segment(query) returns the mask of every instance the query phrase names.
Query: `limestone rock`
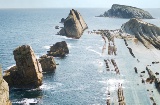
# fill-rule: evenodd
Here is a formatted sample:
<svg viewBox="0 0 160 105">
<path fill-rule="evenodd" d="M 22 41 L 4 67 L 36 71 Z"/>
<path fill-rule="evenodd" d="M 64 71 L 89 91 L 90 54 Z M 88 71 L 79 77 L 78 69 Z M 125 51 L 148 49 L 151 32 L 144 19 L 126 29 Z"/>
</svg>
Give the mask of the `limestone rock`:
<svg viewBox="0 0 160 105">
<path fill-rule="evenodd" d="M 124 18 L 131 18 L 146 19 L 153 19 L 153 18 L 150 13 L 139 8 L 134 7 L 130 6 L 115 4 L 113 4 L 111 8 L 112 9 L 110 9 L 106 12 L 104 13 L 104 17 L 109 17 Z"/>
<path fill-rule="evenodd" d="M 50 52 L 49 50 L 47 55 L 50 56 L 58 57 L 62 57 L 67 56 L 65 55 L 69 53 L 69 50 L 66 42 L 64 41 L 60 42 L 58 42 L 52 46 L 50 48 Z"/>
<path fill-rule="evenodd" d="M 16 66 L 13 67 L 6 71 L 6 72 L 4 76 L 4 78 L 8 83 L 10 87 L 21 88 L 25 88 L 23 89 L 30 88 L 36 88 L 40 86 L 41 84 L 42 86 L 42 77 L 43 77 L 42 73 L 42 69 L 40 64 L 38 60 L 37 60 L 33 50 L 32 49 L 29 45 L 23 45 L 17 48 L 13 51 L 15 62 L 16 60 Z"/>
<path fill-rule="evenodd" d="M 12 104 L 9 99 L 9 90 L 8 83 L 4 80 L 2 76 L 2 71 L 0 67 L 0 105 L 12 105 Z"/>
<path fill-rule="evenodd" d="M 80 38 L 84 30 L 88 28 L 88 27 L 83 18 L 79 12 L 73 9 L 71 10 L 70 11 L 70 12 L 67 18 L 65 19 L 64 24 L 64 28 L 61 29 L 59 33 L 60 35 L 64 35 L 68 37 L 76 38 Z"/>
<path fill-rule="evenodd" d="M 155 48 L 160 49 L 160 28 L 152 24 L 142 21 L 143 20 L 132 18 L 134 19 L 131 19 L 127 22 L 124 24 L 123 24 L 121 28 L 123 32 L 128 34 L 135 35 L 136 38 L 141 42 L 148 48 L 149 48 L 149 44 L 152 44 Z"/>
<path fill-rule="evenodd" d="M 60 22 L 60 23 L 64 23 L 65 22 L 65 18 L 62 18 Z"/>
<path fill-rule="evenodd" d="M 54 60 L 53 56 L 50 56 L 44 55 L 40 57 L 39 61 L 42 67 L 43 72 L 52 71 L 54 71 L 56 68 L 56 64 Z"/>
</svg>

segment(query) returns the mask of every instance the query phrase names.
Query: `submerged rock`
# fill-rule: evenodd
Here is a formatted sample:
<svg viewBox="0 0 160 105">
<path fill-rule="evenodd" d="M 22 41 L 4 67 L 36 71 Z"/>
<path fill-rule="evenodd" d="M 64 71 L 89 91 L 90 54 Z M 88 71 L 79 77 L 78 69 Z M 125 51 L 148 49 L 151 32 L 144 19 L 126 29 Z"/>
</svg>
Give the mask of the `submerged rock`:
<svg viewBox="0 0 160 105">
<path fill-rule="evenodd" d="M 60 35 L 64 35 L 68 37 L 76 38 L 80 38 L 84 30 L 88 28 L 88 27 L 83 18 L 79 12 L 73 9 L 71 10 L 70 11 L 70 12 L 67 18 L 65 19 L 64 24 L 64 28 L 62 28 L 59 32 Z"/>
<path fill-rule="evenodd" d="M 106 12 L 105 12 L 103 16 L 106 17 L 110 17 L 125 18 L 131 18 L 146 19 L 153 19 L 153 18 L 150 13 L 139 8 L 134 7 L 130 6 L 115 4 L 113 4 L 111 8 L 112 9 L 110 9 Z"/>
<path fill-rule="evenodd" d="M 66 42 L 64 41 L 60 42 L 58 42 L 52 46 L 50 48 L 50 52 L 49 50 L 47 55 L 49 56 L 60 57 L 65 57 L 69 52 L 69 50 Z"/>
<path fill-rule="evenodd" d="M 54 71 L 56 68 L 56 64 L 54 60 L 53 56 L 49 56 L 45 55 L 43 56 L 41 56 L 39 60 L 40 63 L 42 67 L 43 72 L 52 71 Z"/>
<path fill-rule="evenodd" d="M 3 79 L 1 67 L 0 69 L 0 105 L 12 105 L 12 104 L 9 99 L 9 90 L 8 83 Z"/>
<path fill-rule="evenodd" d="M 16 60 L 16 66 L 15 66 L 11 68 L 5 72 L 4 78 L 8 83 L 10 87 L 21 88 L 27 89 L 28 88 L 36 88 L 40 86 L 41 84 L 42 86 L 42 77 L 43 77 L 42 73 L 42 69 L 40 64 L 38 60 L 37 60 L 33 50 L 32 49 L 29 45 L 23 45 L 17 48 L 13 51 L 15 62 Z"/>
<path fill-rule="evenodd" d="M 152 24 L 142 21 L 143 20 L 132 18 L 134 19 L 131 19 L 127 22 L 124 24 L 123 24 L 121 28 L 123 32 L 128 34 L 135 35 L 135 36 L 139 41 L 143 43 L 145 47 L 150 48 L 150 44 L 152 44 L 155 48 L 160 49 L 160 28 Z"/>
</svg>

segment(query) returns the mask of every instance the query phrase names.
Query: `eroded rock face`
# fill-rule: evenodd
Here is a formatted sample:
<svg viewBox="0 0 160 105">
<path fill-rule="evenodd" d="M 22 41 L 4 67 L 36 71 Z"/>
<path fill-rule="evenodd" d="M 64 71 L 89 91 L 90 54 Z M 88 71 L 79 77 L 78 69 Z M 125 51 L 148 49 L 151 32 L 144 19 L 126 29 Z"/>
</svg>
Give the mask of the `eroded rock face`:
<svg viewBox="0 0 160 105">
<path fill-rule="evenodd" d="M 150 13 L 139 8 L 129 6 L 116 4 L 113 4 L 111 8 L 112 9 L 110 9 L 106 12 L 105 12 L 103 16 L 105 17 L 109 17 L 124 18 L 131 18 L 146 19 L 153 19 L 153 18 Z"/>
<path fill-rule="evenodd" d="M 16 66 L 13 67 L 6 71 L 5 76 L 4 74 L 4 78 L 8 83 L 10 87 L 21 88 L 36 88 L 40 86 L 41 84 L 42 86 L 42 77 L 43 77 L 42 73 L 42 69 L 40 64 L 38 60 L 37 60 L 33 50 L 32 49 L 29 45 L 23 45 L 17 48 L 13 51 L 15 62 L 16 60 Z"/>
<path fill-rule="evenodd" d="M 61 29 L 59 33 L 60 35 L 64 35 L 68 37 L 76 38 L 80 38 L 84 30 L 88 28 L 88 27 L 80 13 L 73 9 L 71 10 L 70 11 L 70 12 L 67 18 L 65 19 L 64 24 L 64 28 Z"/>
<path fill-rule="evenodd" d="M 135 35 L 135 36 L 139 41 L 143 43 L 145 47 L 149 48 L 149 44 L 152 44 L 155 48 L 160 49 L 160 28 L 152 24 L 142 21 L 143 20 L 132 18 L 134 19 L 131 19 L 127 22 L 124 24 L 123 24 L 121 28 L 123 32 L 128 34 Z"/>
<path fill-rule="evenodd" d="M 44 55 L 40 57 L 39 61 L 42 67 L 43 72 L 52 71 L 54 71 L 56 68 L 56 64 L 54 60 L 53 56 L 50 56 Z"/>
<path fill-rule="evenodd" d="M 69 50 L 66 42 L 64 41 L 60 42 L 58 42 L 52 46 L 50 48 L 50 52 L 49 50 L 47 55 L 49 56 L 60 57 L 65 57 L 67 53 L 68 55 L 69 51 Z"/>
<path fill-rule="evenodd" d="M 8 83 L 4 80 L 2 76 L 2 71 L 0 67 L 0 105 L 12 105 L 12 104 L 9 99 L 9 90 Z"/>
</svg>

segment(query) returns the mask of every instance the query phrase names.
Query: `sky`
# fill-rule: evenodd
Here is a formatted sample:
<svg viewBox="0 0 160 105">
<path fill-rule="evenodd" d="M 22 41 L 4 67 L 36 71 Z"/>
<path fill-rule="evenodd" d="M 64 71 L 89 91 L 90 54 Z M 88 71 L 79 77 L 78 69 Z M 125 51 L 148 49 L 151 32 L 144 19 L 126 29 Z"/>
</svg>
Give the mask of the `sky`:
<svg viewBox="0 0 160 105">
<path fill-rule="evenodd" d="M 140 8 L 160 8 L 160 0 L 0 0 L 0 8 L 109 8 L 113 5 L 111 4 L 119 4 L 132 6 Z"/>
</svg>

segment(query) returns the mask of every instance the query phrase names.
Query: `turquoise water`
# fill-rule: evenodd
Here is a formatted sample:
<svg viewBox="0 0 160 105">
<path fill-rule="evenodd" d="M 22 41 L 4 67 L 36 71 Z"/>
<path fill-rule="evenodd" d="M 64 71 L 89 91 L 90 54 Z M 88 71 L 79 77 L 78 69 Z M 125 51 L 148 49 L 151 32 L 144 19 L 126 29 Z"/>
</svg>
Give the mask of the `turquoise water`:
<svg viewBox="0 0 160 105">
<path fill-rule="evenodd" d="M 66 17 L 68 14 L 70 9 L 6 9 L 2 9 L 0 12 L 0 62 L 2 66 L 3 70 L 5 70 L 14 65 L 15 63 L 12 52 L 18 46 L 25 44 L 31 45 L 37 57 L 39 57 L 46 53 L 51 45 L 59 41 L 66 41 L 69 46 L 70 53 L 65 59 L 55 58 L 55 62 L 59 63 L 55 72 L 56 73 L 50 73 L 44 74 L 43 85 L 38 89 L 28 90 L 24 91 L 20 90 L 10 90 L 10 98 L 14 105 L 28 105 L 31 103 L 36 103 L 39 105 L 106 105 L 107 91 L 110 90 L 111 92 L 111 97 L 112 103 L 117 102 L 117 96 L 116 92 L 118 83 L 122 83 L 123 84 L 125 100 L 128 105 L 150 105 L 151 103 L 149 97 L 153 95 L 157 104 L 160 104 L 158 98 L 160 96 L 153 85 L 145 84 L 147 85 L 141 84 L 141 79 L 138 75 L 134 73 L 134 68 L 136 65 L 139 70 L 145 70 L 145 66 L 151 63 L 152 60 L 157 60 L 159 56 L 149 50 L 145 49 L 142 44 L 136 45 L 131 41 L 128 42 L 129 46 L 133 47 L 133 51 L 136 57 L 138 57 L 142 63 L 137 63 L 136 59 L 131 56 L 122 39 L 116 39 L 116 43 L 118 52 L 118 56 L 109 56 L 107 53 L 107 49 L 102 55 L 102 48 L 104 44 L 103 40 L 100 36 L 96 35 L 91 35 L 87 33 L 88 30 L 99 29 L 119 29 L 123 23 L 127 22 L 129 19 L 122 19 L 102 18 L 94 17 L 103 13 L 106 9 L 77 9 L 81 14 L 89 27 L 84 33 L 80 39 L 73 39 L 62 36 L 54 35 L 59 31 L 53 28 L 57 25 L 61 26 L 63 25 L 59 23 L 61 18 Z M 110 58 L 115 58 L 120 70 L 121 75 L 116 75 L 114 71 L 106 72 L 104 61 L 102 60 Z M 160 9 L 146 9 L 157 19 L 148 20 L 144 20 L 154 24 L 160 27 L 160 14 L 158 13 Z M 160 66 L 159 64 L 151 68 L 153 68 L 156 72 Z M 149 93 L 145 90 L 149 89 L 154 89 L 154 93 Z M 158 51 L 155 53 L 159 53 Z"/>
</svg>

